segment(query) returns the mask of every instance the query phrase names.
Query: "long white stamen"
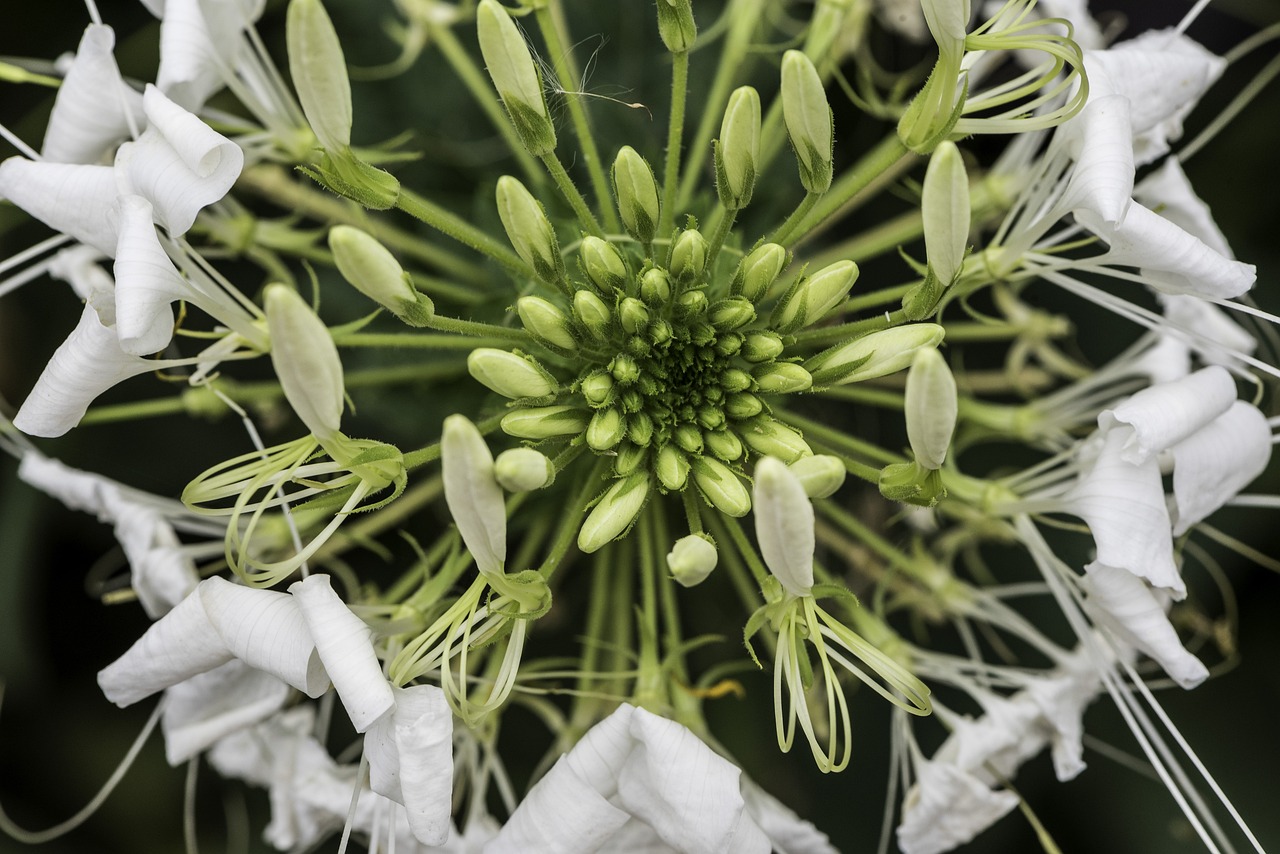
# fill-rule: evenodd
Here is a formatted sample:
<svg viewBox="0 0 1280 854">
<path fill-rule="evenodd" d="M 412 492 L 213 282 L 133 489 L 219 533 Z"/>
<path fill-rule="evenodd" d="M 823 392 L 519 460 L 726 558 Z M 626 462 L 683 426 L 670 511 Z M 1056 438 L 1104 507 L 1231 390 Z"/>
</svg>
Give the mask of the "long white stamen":
<svg viewBox="0 0 1280 854">
<path fill-rule="evenodd" d="M 63 234 L 57 234 L 38 243 L 0 262 L 0 274 L 13 269 L 42 254 L 73 240 L 70 236 Z"/>
<path fill-rule="evenodd" d="M 103 23 L 101 16 L 96 4 L 95 0 L 85 0 L 86 9 L 92 23 L 99 25 Z"/>
<path fill-rule="evenodd" d="M 1209 4 L 1210 0 L 1199 0 L 1196 4 L 1183 18 L 1169 37 L 1172 38 L 1183 34 L 1196 19 L 1203 10 Z"/>
<path fill-rule="evenodd" d="M 4 124 L 0 123 L 0 137 L 2 137 L 21 152 L 24 156 L 33 161 L 39 162 L 44 159 L 20 138 L 6 127 Z"/>
</svg>

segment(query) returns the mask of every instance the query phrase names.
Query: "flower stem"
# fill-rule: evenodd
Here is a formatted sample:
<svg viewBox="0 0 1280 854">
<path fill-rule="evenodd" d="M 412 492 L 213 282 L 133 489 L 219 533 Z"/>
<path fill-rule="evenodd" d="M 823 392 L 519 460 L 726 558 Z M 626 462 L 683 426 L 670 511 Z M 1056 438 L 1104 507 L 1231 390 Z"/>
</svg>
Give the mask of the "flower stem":
<svg viewBox="0 0 1280 854">
<path fill-rule="evenodd" d="M 558 157 L 553 152 L 540 157 L 562 195 L 573 209 L 583 229 L 596 236 L 603 238 L 605 233 L 587 204 L 585 199 L 577 189 Z"/>
<path fill-rule="evenodd" d="M 823 194 L 808 192 L 793 212 L 773 234 L 769 239 L 770 242 L 779 244 L 785 247 L 790 248 L 792 242 L 790 238 L 797 226 L 814 207 Z"/>
<path fill-rule="evenodd" d="M 896 463 L 905 461 L 903 457 L 864 440 L 790 412 L 778 410 L 774 416 L 807 433 L 817 437 L 827 444 L 861 456 L 868 457 L 884 463 Z"/>
<path fill-rule="evenodd" d="M 847 207 L 864 201 L 891 183 L 900 173 L 914 164 L 915 158 L 894 132 L 890 134 L 839 177 L 799 227 L 791 242 L 796 245 L 812 235 L 819 228 L 843 213 Z"/>
<path fill-rule="evenodd" d="M 904 322 L 906 318 L 904 310 L 900 309 L 892 312 L 834 326 L 806 330 L 796 335 L 796 343 L 811 346 L 825 346 L 846 339 L 850 339 L 870 332 L 888 328 Z"/>
<path fill-rule="evenodd" d="M 688 79 L 689 57 L 687 51 L 673 54 L 672 91 L 666 154 L 664 166 L 662 199 L 659 225 L 657 231 L 660 236 L 669 234 L 674 225 L 683 136 Z"/>
<path fill-rule="evenodd" d="M 537 277 L 535 271 L 513 252 L 486 233 L 445 209 L 423 198 L 409 189 L 402 187 L 397 202 L 397 207 L 402 211 L 497 262 L 509 271 L 521 277 L 532 279 Z"/>
<path fill-rule="evenodd" d="M 498 347 L 509 346 L 514 339 L 524 343 L 527 338 L 503 334 L 490 334 L 487 329 L 480 337 L 468 334 L 450 335 L 426 335 L 419 333 L 368 333 L 358 332 L 334 335 L 335 343 L 341 347 L 366 347 L 405 348 L 439 350 L 458 350 L 469 351 L 478 347 Z M 503 330 L 507 332 L 524 331 L 492 326 L 492 330 Z M 484 327 L 488 324 L 476 324 Z"/>
</svg>

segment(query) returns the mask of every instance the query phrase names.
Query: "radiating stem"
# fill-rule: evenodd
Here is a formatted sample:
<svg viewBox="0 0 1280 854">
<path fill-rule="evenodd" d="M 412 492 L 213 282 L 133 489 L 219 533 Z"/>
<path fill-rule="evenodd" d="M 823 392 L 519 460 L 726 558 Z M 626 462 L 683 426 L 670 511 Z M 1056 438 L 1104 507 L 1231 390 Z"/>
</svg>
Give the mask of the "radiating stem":
<svg viewBox="0 0 1280 854">
<path fill-rule="evenodd" d="M 689 56 L 687 51 L 673 54 L 671 109 L 669 118 L 666 157 L 664 165 L 662 198 L 659 225 L 657 231 L 658 236 L 667 236 L 674 226 L 683 137 L 688 79 Z"/>
<path fill-rule="evenodd" d="M 606 235 L 590 209 L 585 199 L 578 190 L 562 164 L 553 152 L 542 156 L 541 159 L 563 196 L 573 209 L 583 229 L 596 236 L 602 238 Z"/>
<path fill-rule="evenodd" d="M 852 453 L 878 460 L 885 463 L 896 463 L 905 461 L 902 456 L 886 450 L 874 444 L 850 435 L 844 431 L 832 428 L 793 413 L 779 410 L 774 414 L 783 421 L 819 438 L 827 444 L 844 449 Z"/>
<path fill-rule="evenodd" d="M 396 203 L 399 209 L 446 235 L 487 256 L 518 276 L 531 279 L 536 278 L 536 272 L 511 250 L 484 231 L 472 225 L 446 209 L 427 200 L 407 188 L 402 187 Z"/>
<path fill-rule="evenodd" d="M 903 171 L 915 163 L 915 159 L 896 134 L 892 133 L 851 167 L 845 170 L 835 181 L 814 209 L 802 222 L 793 238 L 793 242 L 798 244 L 855 200 L 865 191 L 870 194 L 886 186 Z"/>
</svg>

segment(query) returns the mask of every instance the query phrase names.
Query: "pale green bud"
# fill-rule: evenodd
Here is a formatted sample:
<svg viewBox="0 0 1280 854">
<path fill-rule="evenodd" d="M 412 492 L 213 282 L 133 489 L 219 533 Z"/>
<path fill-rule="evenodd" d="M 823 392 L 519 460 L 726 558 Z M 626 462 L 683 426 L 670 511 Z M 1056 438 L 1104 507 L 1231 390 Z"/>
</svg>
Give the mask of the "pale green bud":
<svg viewBox="0 0 1280 854">
<path fill-rule="evenodd" d="M 521 142 L 530 153 L 536 156 L 550 154 L 556 147 L 556 133 L 544 99 L 541 76 L 523 37 L 505 9 L 496 0 L 481 0 L 477 12 L 477 24 L 479 43 L 486 67 Z"/>
<path fill-rule="evenodd" d="M 652 322 L 648 331 L 650 338 L 655 345 L 661 345 L 671 340 L 674 334 L 670 323 L 663 318 L 657 318 Z"/>
<path fill-rule="evenodd" d="M 478 348 L 471 351 L 467 359 L 468 370 L 472 377 L 493 391 L 510 399 L 529 399 L 548 398 L 554 395 L 558 385 L 554 377 L 532 358 L 493 348 Z"/>
<path fill-rule="evenodd" d="M 930 157 L 923 185 L 922 212 L 927 261 L 931 269 L 943 287 L 950 285 L 960 273 L 968 240 L 970 225 L 970 203 L 968 178 L 960 151 L 953 142 L 945 141 L 937 146 Z"/>
<path fill-rule="evenodd" d="M 701 290 L 690 290 L 680 294 L 677 300 L 677 307 L 680 314 L 685 317 L 703 314 L 708 310 L 709 304 L 706 294 Z"/>
<path fill-rule="evenodd" d="M 616 407 L 608 407 L 595 412 L 586 430 L 585 437 L 588 446 L 597 451 L 605 451 L 611 449 L 623 439 L 625 430 L 621 411 Z"/>
<path fill-rule="evenodd" d="M 876 378 L 897 372 L 909 366 L 918 350 L 937 347 L 946 335 L 944 329 L 937 324 L 916 323 L 870 333 L 851 342 L 834 347 L 815 356 L 806 362 L 805 366 L 818 384 L 840 384 Z"/>
<path fill-rule="evenodd" d="M 697 408 L 696 413 L 696 419 L 699 425 L 707 431 L 713 431 L 724 425 L 724 417 L 722 412 L 718 407 L 707 404 Z M 704 439 L 708 434 L 704 433 Z"/>
<path fill-rule="evenodd" d="M 519 438 L 539 440 L 568 435 L 581 434 L 588 424 L 589 412 L 566 405 L 541 406 L 515 409 L 504 416 L 501 422 L 502 429 L 509 435 Z"/>
<path fill-rule="evenodd" d="M 548 300 L 533 296 L 526 296 L 517 300 L 516 305 L 517 312 L 525 329 L 542 343 L 563 351 L 572 352 L 577 349 L 577 343 L 570 327 L 569 319 L 562 310 Z"/>
<path fill-rule="evenodd" d="M 455 414 L 445 418 L 440 445 L 445 496 L 447 504 L 465 544 L 475 560 L 479 571 L 488 576 L 502 574 L 506 553 L 506 515 L 504 498 L 494 475 L 494 461 L 486 442 L 476 426 L 464 416 Z"/>
<path fill-rule="evenodd" d="M 591 281 L 603 292 L 607 294 L 625 285 L 628 277 L 628 272 L 624 261 L 616 248 L 603 239 L 593 236 L 588 236 L 583 238 L 579 252 L 583 270 Z"/>
<path fill-rule="evenodd" d="M 647 500 L 650 489 L 650 479 L 647 472 L 637 472 L 614 482 L 590 513 L 579 531 L 578 548 L 585 553 L 592 553 L 625 533 L 635 521 Z"/>
<path fill-rule="evenodd" d="M 642 299 L 650 305 L 657 306 L 665 305 L 670 298 L 672 290 L 669 277 L 666 271 L 660 268 L 651 268 L 642 274 L 641 279 L 640 290 Z"/>
<path fill-rule="evenodd" d="M 839 490 L 846 478 L 847 470 L 839 458 L 828 455 L 814 455 L 800 458 L 789 465 L 790 472 L 798 479 L 810 499 L 817 499 L 829 497 Z"/>
<path fill-rule="evenodd" d="M 527 492 L 537 490 L 551 485 L 555 479 L 556 471 L 552 460 L 542 453 L 531 448 L 520 447 L 507 450 L 499 454 L 494 464 L 494 475 L 498 483 L 509 492 Z"/>
<path fill-rule="evenodd" d="M 697 426 L 687 423 L 682 423 L 673 432 L 673 437 L 677 446 L 688 453 L 695 455 L 701 453 L 703 446 L 702 432 Z"/>
<path fill-rule="evenodd" d="M 750 418 L 760 413 L 763 409 L 763 403 L 754 394 L 746 393 L 729 394 L 725 399 L 724 412 L 731 418 L 738 420 Z"/>
<path fill-rule="evenodd" d="M 605 406 L 613 396 L 614 379 L 608 372 L 601 370 L 591 374 L 582 380 L 580 387 L 582 393 L 587 402 L 594 407 Z"/>
<path fill-rule="evenodd" d="M 936 349 L 928 348 L 916 351 L 906 378 L 904 413 L 909 441 L 917 462 L 926 469 L 939 469 L 944 461 L 955 428 L 958 410 L 957 386 L 951 371 L 942 355 Z"/>
<path fill-rule="evenodd" d="M 496 200 L 500 218 L 509 240 L 518 255 L 546 282 L 555 283 L 564 279 L 565 269 L 554 230 L 542 206 L 517 178 L 502 175 L 496 185 Z"/>
<path fill-rule="evenodd" d="M 617 449 L 614 466 L 615 473 L 620 476 L 625 477 L 639 470 L 646 463 L 649 453 L 648 448 L 627 442 L 623 442 Z"/>
<path fill-rule="evenodd" d="M 814 582 L 813 562 L 816 542 L 814 513 L 812 505 L 797 478 L 779 460 L 766 457 L 756 465 L 754 490 L 756 534 L 761 556 L 769 570 L 787 592 L 793 596 L 811 596 Z"/>
<path fill-rule="evenodd" d="M 742 348 L 745 338 L 741 333 L 730 331 L 721 331 L 716 340 L 715 349 L 718 354 L 725 357 L 731 357 L 738 354 Z"/>
<path fill-rule="evenodd" d="M 812 450 L 803 439 L 799 432 L 767 415 L 761 415 L 746 423 L 738 425 L 738 431 L 745 444 L 758 455 L 775 457 L 787 463 L 791 463 L 813 454 Z"/>
<path fill-rule="evenodd" d="M 680 285 L 688 285 L 698 280 L 702 275 L 706 267 L 708 246 L 706 239 L 695 229 L 681 231 L 672 246 L 669 267 L 670 273 Z"/>
<path fill-rule="evenodd" d="M 293 288 L 282 284 L 271 284 L 266 289 L 264 298 L 272 364 L 286 399 L 312 435 L 322 443 L 338 435 L 345 398 L 343 372 L 339 354 L 328 329 L 306 302 Z"/>
<path fill-rule="evenodd" d="M 634 335 L 639 333 L 647 328 L 650 318 L 649 310 L 642 301 L 631 297 L 626 297 L 619 302 L 618 311 L 619 320 L 622 327 L 628 334 Z"/>
<path fill-rule="evenodd" d="M 773 313 L 771 327 L 785 334 L 812 324 L 820 320 L 843 301 L 856 281 L 859 273 L 858 267 L 853 261 L 837 262 L 798 282 L 783 299 Z"/>
<path fill-rule="evenodd" d="M 637 412 L 627 418 L 627 438 L 638 447 L 647 447 L 652 440 L 653 432 L 653 422 L 649 415 L 643 412 Z"/>
<path fill-rule="evenodd" d="M 573 304 L 573 312 L 575 317 L 590 336 L 597 340 L 604 340 L 612 319 L 612 314 L 608 306 L 595 294 L 587 290 L 579 290 L 574 293 Z"/>
<path fill-rule="evenodd" d="M 612 170 L 613 185 L 623 223 L 629 234 L 640 242 L 648 244 L 653 238 L 660 214 L 659 192 L 652 168 L 633 148 L 624 145 L 615 159 Z"/>
<path fill-rule="evenodd" d="M 352 98 L 343 52 L 332 22 L 320 0 L 291 0 L 286 17 L 286 38 L 290 72 L 305 116 L 321 145 L 328 151 L 338 152 L 349 148 L 352 119 Z"/>
<path fill-rule="evenodd" d="M 710 307 L 710 322 L 719 330 L 731 330 L 738 329 L 750 323 L 756 319 L 756 311 L 751 301 L 743 297 L 730 297 L 719 301 Z"/>
<path fill-rule="evenodd" d="M 741 480 L 723 463 L 716 459 L 700 455 L 693 460 L 692 470 L 695 483 L 703 495 L 714 507 L 732 517 L 743 517 L 751 510 L 751 500 L 749 492 Z"/>
<path fill-rule="evenodd" d="M 692 49 L 696 40 L 697 32 L 696 22 L 693 17 L 691 0 L 657 0 L 656 4 L 660 37 L 670 53 L 683 53 Z"/>
<path fill-rule="evenodd" d="M 824 193 L 830 187 L 832 176 L 833 124 L 831 111 L 824 86 L 811 60 L 799 50 L 788 50 L 784 55 L 781 67 L 781 97 L 786 128 L 796 155 L 802 184 L 809 193 Z"/>
<path fill-rule="evenodd" d="M 723 430 L 716 430 L 704 434 L 706 449 L 719 459 L 729 462 L 736 460 L 742 456 L 744 448 L 741 441 L 734 431 Z"/>
<path fill-rule="evenodd" d="M 691 467 L 687 457 L 678 448 L 671 444 L 667 444 L 662 447 L 658 453 L 655 468 L 657 476 L 663 487 L 669 491 L 678 491 L 683 489 L 687 482 Z"/>
<path fill-rule="evenodd" d="M 676 542 L 667 556 L 667 564 L 674 580 L 684 587 L 693 587 L 705 580 L 715 568 L 718 562 L 718 553 L 713 541 L 706 534 L 689 534 Z"/>
<path fill-rule="evenodd" d="M 630 385 L 637 382 L 640 377 L 640 371 L 639 367 L 633 358 L 627 354 L 623 353 L 617 355 L 610 361 L 609 370 L 615 380 L 624 385 Z"/>
<path fill-rule="evenodd" d="M 807 390 L 813 385 L 812 375 L 798 364 L 783 362 L 776 362 L 757 368 L 753 373 L 757 386 L 757 391 L 764 394 L 775 393 L 793 393 Z"/>
<path fill-rule="evenodd" d="M 761 125 L 761 109 L 759 95 L 753 87 L 737 88 L 731 95 L 723 118 L 720 136 L 714 147 L 717 193 L 720 201 L 727 209 L 736 210 L 743 208 L 750 202 L 756 179 L 756 165 L 759 159 L 759 148 Z"/>
<path fill-rule="evenodd" d="M 730 290 L 732 294 L 743 296 L 754 303 L 763 298 L 787 264 L 787 252 L 781 245 L 766 242 L 744 257 L 737 270 L 731 284 Z"/>
<path fill-rule="evenodd" d="M 785 348 L 780 336 L 775 333 L 767 331 L 750 332 L 743 341 L 742 352 L 743 358 L 749 362 L 758 363 L 769 361 L 774 359 L 781 355 Z"/>
<path fill-rule="evenodd" d="M 407 324 L 417 327 L 426 326 L 435 312 L 431 299 L 415 290 L 410 277 L 391 253 L 375 238 L 363 231 L 347 225 L 337 225 L 330 229 L 328 243 L 336 265 L 343 277 L 359 291 L 390 311 Z"/>
<path fill-rule="evenodd" d="M 747 372 L 737 368 L 730 368 L 720 374 L 719 385 L 726 392 L 731 394 L 748 390 L 753 386 L 753 377 Z"/>
</svg>

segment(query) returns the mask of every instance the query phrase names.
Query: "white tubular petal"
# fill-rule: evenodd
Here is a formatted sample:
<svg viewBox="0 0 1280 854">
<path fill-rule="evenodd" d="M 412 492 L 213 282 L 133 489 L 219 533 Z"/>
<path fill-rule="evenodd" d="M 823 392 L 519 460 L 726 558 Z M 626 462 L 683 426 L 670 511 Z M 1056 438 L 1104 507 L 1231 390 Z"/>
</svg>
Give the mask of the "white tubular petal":
<svg viewBox="0 0 1280 854">
<path fill-rule="evenodd" d="M 1218 509 L 1263 472 L 1269 463 L 1272 446 L 1272 434 L 1266 418 L 1255 406 L 1237 400 L 1224 414 L 1190 437 L 1171 447 L 1174 460 L 1173 488 L 1177 512 L 1173 533 L 1179 536 Z"/>
<path fill-rule="evenodd" d="M 495 837 L 484 848 L 485 854 L 527 854 L 532 851 L 541 854 L 587 854 L 598 851 L 630 818 L 628 814 L 611 803 L 575 772 L 567 756 L 563 756 L 531 790 Z"/>
<path fill-rule="evenodd" d="M 122 547 L 131 568 L 131 585 L 148 616 L 156 620 L 189 595 L 199 582 L 199 576 L 191 559 L 180 550 L 180 543 L 171 525 L 156 510 L 128 500 L 122 492 L 116 492 L 114 499 L 108 498 L 108 513 L 114 520 L 115 535 Z"/>
<path fill-rule="evenodd" d="M 1191 349 L 1181 340 L 1170 335 L 1157 335 L 1154 343 L 1135 357 L 1130 363 L 1133 373 L 1144 376 L 1154 385 L 1173 381 L 1187 376 L 1191 371 Z M 1180 298 L 1192 300 L 1203 305 L 1202 301 L 1187 297 Z"/>
<path fill-rule="evenodd" d="M 59 437 L 78 424 L 91 402 L 112 386 L 130 377 L 165 367 L 168 362 L 144 359 L 122 352 L 114 330 L 103 325 L 92 306 L 85 305 L 78 325 L 53 355 L 13 421 L 16 428 L 30 435 L 46 437 Z"/>
<path fill-rule="evenodd" d="M 1081 213 L 1081 221 L 1110 244 L 1110 251 L 1094 260 L 1108 264 L 1141 267 L 1152 288 L 1164 294 L 1186 294 L 1209 299 L 1230 299 L 1249 291 L 1256 279 L 1256 267 L 1223 256 L 1172 222 L 1134 202 L 1119 227 L 1111 230 Z"/>
<path fill-rule="evenodd" d="M 115 202 L 118 192 L 116 175 L 111 166 L 34 162 L 15 156 L 0 163 L 0 195 L 50 227 L 94 248 L 109 256 L 115 253 L 117 233 L 113 219 Z"/>
<path fill-rule="evenodd" d="M 178 155 L 186 169 L 200 179 L 217 178 L 226 182 L 228 188 L 238 175 L 243 164 L 243 153 L 237 145 L 208 126 L 195 115 L 167 98 L 158 87 L 148 84 L 143 97 L 143 104 L 150 126 L 159 132 Z"/>
<path fill-rule="evenodd" d="M 813 561 L 815 546 L 815 523 L 812 505 L 800 482 L 781 461 L 765 456 L 757 464 L 754 474 L 755 479 L 753 504 L 758 544 L 765 563 L 787 592 L 795 596 L 809 595 L 813 585 Z"/>
<path fill-rule="evenodd" d="M 952 726 L 952 733 L 934 755 L 934 760 L 942 760 L 989 783 L 996 782 L 985 770 L 988 766 L 1004 777 L 1012 777 L 1020 765 L 1043 748 L 1046 740 L 1039 727 L 1040 709 L 1029 700 L 1016 697 L 1008 699 L 989 693 L 978 697 L 984 713 L 976 719 L 965 717 L 948 717 L 947 724 Z"/>
<path fill-rule="evenodd" d="M 207 26 L 199 0 L 165 0 L 160 35 L 160 63 L 157 72 L 157 86 L 175 102 L 192 111 L 199 110 L 208 98 L 225 85 L 219 66 L 218 51 Z M 231 7 L 232 3 L 222 3 L 218 6 Z"/>
<path fill-rule="evenodd" d="M 830 843 L 829 838 L 811 823 L 800 818 L 786 806 L 759 786 L 744 776 L 741 781 L 741 789 L 747 812 L 764 833 L 778 854 L 838 854 L 837 849 Z"/>
<path fill-rule="evenodd" d="M 1185 597 L 1186 590 L 1173 559 L 1171 526 L 1158 464 L 1154 457 L 1137 466 L 1121 458 L 1129 430 L 1120 428 L 1103 434 L 1101 450 L 1091 470 L 1085 474 L 1065 497 L 1070 512 L 1085 520 L 1094 536 L 1098 561 L 1114 567 L 1121 567 L 1159 587 L 1167 589 L 1178 599 Z"/>
<path fill-rule="evenodd" d="M 107 478 L 67 466 L 57 459 L 47 457 L 37 451 L 31 450 L 23 455 L 18 468 L 18 476 L 22 481 L 60 501 L 70 509 L 100 515 L 105 514 L 113 499 L 119 492 L 119 485 Z"/>
<path fill-rule="evenodd" d="M 627 724 L 632 745 L 617 780 L 617 802 L 633 816 L 649 825 L 672 848 L 690 854 L 714 854 L 721 852 L 769 854 L 767 838 L 744 813 L 745 803 L 740 791 L 740 770 L 718 755 L 686 727 L 636 707 Z"/>
<path fill-rule="evenodd" d="M 1234 257 L 1229 245 L 1216 224 L 1208 207 L 1196 194 L 1175 156 L 1164 159 L 1161 166 L 1150 173 L 1134 188 L 1134 198 L 1148 208 L 1159 210 L 1162 217 L 1171 221 L 1203 242 L 1216 252 L 1228 258 Z"/>
<path fill-rule="evenodd" d="M 233 656 L 215 629 L 197 592 L 190 595 L 154 624 L 118 659 L 98 673 L 98 682 L 107 699 L 123 708 L 166 688 L 232 660 Z"/>
<path fill-rule="evenodd" d="M 1015 808 L 1018 803 L 1018 796 L 1009 791 L 994 791 L 968 773 L 942 762 L 922 762 L 917 765 L 918 780 L 904 799 L 902 821 L 897 830 L 897 839 L 903 854 L 941 854 L 967 842 Z"/>
<path fill-rule="evenodd" d="M 1131 202 L 1134 183 L 1134 166 L 1130 127 L 1130 105 L 1128 100 L 1120 95 L 1097 99 L 1091 97 L 1085 109 L 1063 129 L 1070 133 L 1068 147 L 1076 163 L 1060 205 L 1073 212 L 1086 211 L 1106 228 L 1113 229 L 1123 220 Z"/>
<path fill-rule="evenodd" d="M 443 845 L 449 837 L 451 826 L 453 776 L 452 737 L 453 716 L 442 690 L 436 686 L 420 685 L 395 691 L 394 730 L 400 761 L 400 785 L 404 804 L 414 838 L 424 845 L 433 846 Z"/>
<path fill-rule="evenodd" d="M 506 514 L 502 491 L 494 476 L 494 460 L 483 437 L 473 423 L 461 415 L 451 415 L 444 420 L 441 443 L 441 454 L 446 502 L 467 548 L 472 554 L 481 573 L 487 575 L 502 573 L 506 555 Z"/>
<path fill-rule="evenodd" d="M 267 328 L 271 343 L 271 360 L 288 402 L 315 438 L 323 442 L 338 434 L 345 400 L 344 376 L 339 354 L 328 329 L 306 302 L 293 288 L 283 284 L 272 284 L 267 287 L 264 300 L 266 310 Z"/>
<path fill-rule="evenodd" d="M 313 698 L 318 697 L 328 689 L 329 679 L 297 602 L 287 594 L 235 584 L 215 576 L 202 581 L 197 590 L 211 624 L 227 649 L 248 665 L 272 674 Z"/>
<path fill-rule="evenodd" d="M 395 705 L 395 698 L 372 646 L 372 631 L 364 621 L 354 614 L 332 589 L 329 575 L 317 574 L 290 585 L 289 590 L 301 611 L 324 666 L 357 732 L 363 733 L 380 717 Z"/>
<path fill-rule="evenodd" d="M 1113 409 L 1104 411 L 1098 415 L 1098 428 L 1109 432 L 1124 424 L 1131 427 L 1120 454 L 1123 461 L 1137 465 L 1193 434 L 1228 410 L 1236 398 L 1236 385 L 1230 374 L 1222 367 L 1210 366 L 1178 379 L 1138 391 Z"/>
<path fill-rule="evenodd" d="M 80 299 L 88 301 L 94 298 L 96 294 L 106 294 L 113 298 L 114 292 L 114 280 L 97 262 L 103 258 L 103 254 L 91 246 L 80 244 L 61 250 L 51 259 L 48 270 L 50 276 L 68 283 Z"/>
<path fill-rule="evenodd" d="M 174 320 L 170 305 L 173 301 L 184 298 L 190 290 L 159 243 L 152 217 L 152 206 L 142 196 L 130 195 L 119 198 L 119 236 L 114 267 L 116 286 L 116 329 L 121 348 L 127 353 L 142 356 L 163 350 L 172 340 Z"/>
<path fill-rule="evenodd" d="M 1086 566 L 1086 575 L 1082 583 L 1087 595 L 1086 606 L 1095 622 L 1109 630 L 1122 641 L 1135 647 L 1158 662 L 1170 677 L 1185 689 L 1193 688 L 1208 677 L 1208 672 L 1202 663 L 1183 647 L 1167 617 L 1165 608 L 1144 582 L 1127 571 L 1096 562 Z"/>
<path fill-rule="evenodd" d="M 161 723 L 165 741 L 166 758 L 171 766 L 177 766 L 213 745 L 216 741 L 261 721 L 281 708 L 290 693 L 289 686 L 269 674 L 252 668 L 238 660 L 233 660 L 210 671 L 193 677 L 170 688 L 167 693 Z"/>
<path fill-rule="evenodd" d="M 46 131 L 41 154 L 46 162 L 91 164 L 99 162 L 106 151 L 129 135 L 130 129 L 125 110 L 129 110 L 135 117 L 138 125 L 143 124 L 139 94 L 124 84 L 113 55 L 114 34 L 110 26 L 90 24 L 81 39 L 76 55 L 59 88 Z"/>
<path fill-rule="evenodd" d="M 1228 316 L 1227 312 L 1196 297 L 1182 295 L 1160 294 L 1158 296 L 1166 317 L 1173 323 L 1195 334 L 1192 343 L 1200 357 L 1207 363 L 1228 366 L 1239 364 L 1239 356 L 1250 355 L 1256 350 L 1257 340 Z"/>
<path fill-rule="evenodd" d="M 214 745 L 207 755 L 210 765 L 226 778 L 241 780 L 256 786 L 269 786 L 276 774 L 276 766 L 286 764 L 289 758 L 299 750 L 299 745 L 310 742 L 315 723 L 315 705 L 301 704 L 273 716 L 251 728 L 238 731 L 223 738 Z M 277 756 L 284 758 L 284 762 L 277 762 Z"/>
<path fill-rule="evenodd" d="M 1026 695 L 1039 707 L 1044 719 L 1052 730 L 1050 737 L 1053 763 L 1058 780 L 1064 782 L 1077 776 L 1086 767 L 1083 758 L 1083 712 L 1097 696 L 1101 688 L 1100 676 L 1086 654 L 1070 660 L 1073 665 L 1078 660 L 1083 666 L 1068 666 L 1058 669 L 1053 677 L 1037 679 L 1026 690 Z"/>
</svg>

